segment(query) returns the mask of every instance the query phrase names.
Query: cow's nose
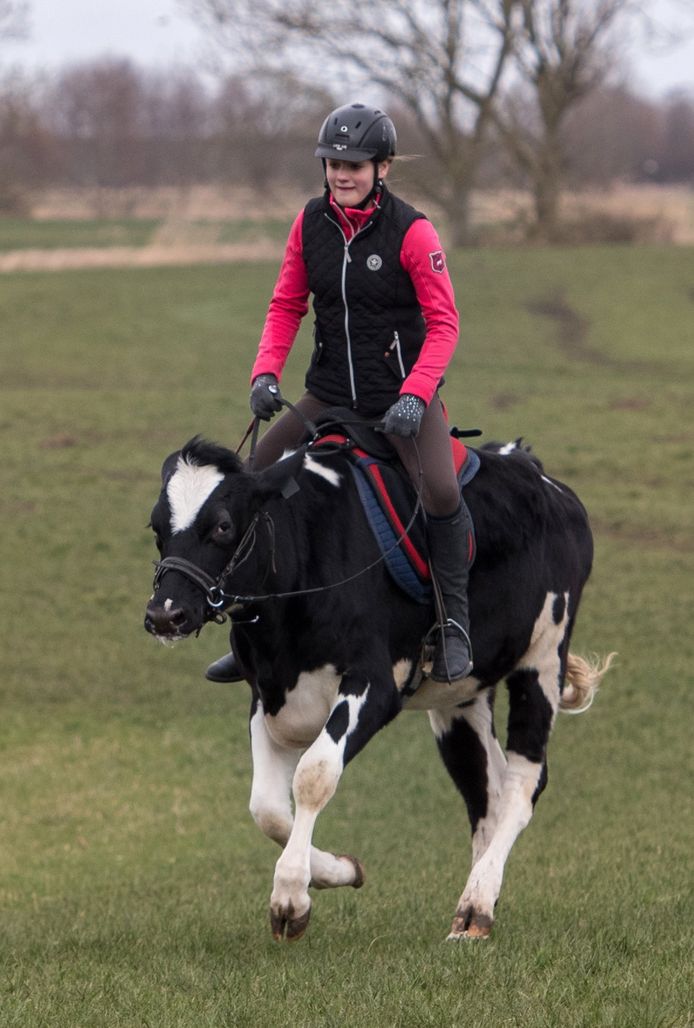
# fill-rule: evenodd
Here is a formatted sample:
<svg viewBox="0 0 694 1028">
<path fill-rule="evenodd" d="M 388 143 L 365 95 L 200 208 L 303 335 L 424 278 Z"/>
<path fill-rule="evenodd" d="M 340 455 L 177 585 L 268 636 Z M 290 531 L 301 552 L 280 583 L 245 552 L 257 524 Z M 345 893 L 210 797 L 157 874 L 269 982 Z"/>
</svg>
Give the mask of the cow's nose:
<svg viewBox="0 0 694 1028">
<path fill-rule="evenodd" d="M 183 608 L 179 607 L 166 610 L 159 606 L 149 605 L 146 611 L 145 622 L 145 627 L 147 631 L 153 634 L 167 634 L 179 628 L 186 621 L 186 614 Z"/>
</svg>

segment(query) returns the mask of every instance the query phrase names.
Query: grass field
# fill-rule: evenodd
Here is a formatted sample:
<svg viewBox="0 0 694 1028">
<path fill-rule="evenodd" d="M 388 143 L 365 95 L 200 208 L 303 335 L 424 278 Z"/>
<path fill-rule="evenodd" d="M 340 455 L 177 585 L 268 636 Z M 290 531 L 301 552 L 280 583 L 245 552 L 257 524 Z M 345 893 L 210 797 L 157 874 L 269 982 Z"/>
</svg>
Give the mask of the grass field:
<svg viewBox="0 0 694 1028">
<path fill-rule="evenodd" d="M 105 249 L 113 247 L 140 247 L 176 242 L 194 243 L 201 242 L 221 244 L 252 242 L 262 239 L 284 243 L 291 223 L 287 218 L 269 218 L 260 222 L 248 219 L 196 221 L 186 220 L 132 218 L 119 220 L 59 219 L 28 220 L 24 219 L 0 219 L 0 252 L 33 249 L 43 250 L 92 248 Z"/>
<path fill-rule="evenodd" d="M 443 942 L 468 870 L 468 830 L 462 802 L 439 764 L 425 715 L 403 714 L 350 767 L 317 829 L 317 845 L 361 856 L 367 870 L 365 889 L 317 893 L 308 936 L 292 946 L 272 943 L 266 918 L 276 849 L 255 828 L 248 813 L 247 688 L 214 686 L 201 678 L 207 662 L 225 651 L 224 629 L 212 628 L 172 652 L 156 645 L 141 629 L 155 553 L 147 526 L 163 458 L 197 431 L 235 446 L 248 422 L 247 377 L 276 269 L 275 264 L 0 275 L 3 589 L 0 751 L 0 1028 L 207 1028 L 213 1026 L 554 1028 L 683 1028 L 694 1023 L 692 752 L 692 492 L 694 485 L 694 249 L 606 248 L 464 252 L 452 260 L 463 324 L 462 344 L 446 385 L 446 400 L 458 425 L 482 427 L 486 439 L 527 438 L 553 474 L 568 481 L 588 504 L 596 536 L 596 561 L 574 639 L 575 650 L 620 653 L 590 713 L 559 719 L 550 748 L 550 784 L 510 859 L 493 936 L 488 942 L 453 945 Z M 299 395 L 309 347 L 308 329 L 302 333 L 284 382 L 286 396 Z"/>
<path fill-rule="evenodd" d="M 55 219 L 47 220 L 1 219 L 0 224 L 0 251 L 19 249 L 42 249 L 88 247 L 141 246 L 149 242 L 159 222 L 145 219 L 128 219 L 105 221 L 97 220 Z"/>
</svg>

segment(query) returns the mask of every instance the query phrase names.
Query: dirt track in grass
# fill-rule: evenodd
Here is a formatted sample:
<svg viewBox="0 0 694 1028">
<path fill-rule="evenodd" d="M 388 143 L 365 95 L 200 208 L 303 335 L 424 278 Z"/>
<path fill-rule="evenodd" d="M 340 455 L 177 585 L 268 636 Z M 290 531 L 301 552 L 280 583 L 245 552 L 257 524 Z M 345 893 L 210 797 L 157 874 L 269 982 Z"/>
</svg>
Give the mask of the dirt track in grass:
<svg viewBox="0 0 694 1028">
<path fill-rule="evenodd" d="M 302 193 L 286 190 L 260 198 L 249 188 L 220 188 L 205 186 L 186 189 L 50 190 L 35 199 L 30 215 L 37 220 L 161 219 L 161 223 L 147 245 L 0 250 L 0 272 L 35 271 L 63 271 L 72 269 L 146 267 L 225 263 L 282 259 L 284 239 L 267 238 L 262 227 L 268 218 L 290 221 L 306 200 Z M 686 245 L 694 245 L 694 193 L 685 187 L 623 186 L 597 193 L 569 193 L 564 197 L 563 214 L 571 221 L 603 215 L 613 219 L 634 218 L 643 228 L 645 238 L 634 237 L 634 242 Z M 503 190 L 473 194 L 472 224 L 505 226 L 497 243 L 516 245 L 522 240 L 522 227 L 528 219 L 528 195 Z M 258 226 L 252 237 L 229 243 L 219 241 L 220 225 L 236 221 Z M 445 217 L 429 201 L 410 198 L 436 222 L 445 244 Z M 564 316 L 564 329 L 569 328 Z"/>
</svg>

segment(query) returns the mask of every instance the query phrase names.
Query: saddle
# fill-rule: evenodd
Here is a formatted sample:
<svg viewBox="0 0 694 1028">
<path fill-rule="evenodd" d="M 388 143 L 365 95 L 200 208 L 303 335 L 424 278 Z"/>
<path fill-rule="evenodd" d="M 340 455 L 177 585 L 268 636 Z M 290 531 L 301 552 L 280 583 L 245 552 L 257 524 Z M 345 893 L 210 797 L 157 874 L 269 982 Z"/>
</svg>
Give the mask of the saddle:
<svg viewBox="0 0 694 1028">
<path fill-rule="evenodd" d="M 421 604 L 431 604 L 433 596 L 426 535 L 426 516 L 421 504 L 417 508 L 417 495 L 413 484 L 388 439 L 367 422 L 356 420 L 353 413 L 346 409 L 333 409 L 318 419 L 309 450 L 330 446 L 338 449 L 347 456 L 364 512 L 392 579 L 409 597 Z M 475 476 L 480 464 L 478 454 L 461 442 L 457 429 L 451 429 L 451 448 L 461 490 Z M 474 539 L 469 561 L 474 560 Z"/>
</svg>

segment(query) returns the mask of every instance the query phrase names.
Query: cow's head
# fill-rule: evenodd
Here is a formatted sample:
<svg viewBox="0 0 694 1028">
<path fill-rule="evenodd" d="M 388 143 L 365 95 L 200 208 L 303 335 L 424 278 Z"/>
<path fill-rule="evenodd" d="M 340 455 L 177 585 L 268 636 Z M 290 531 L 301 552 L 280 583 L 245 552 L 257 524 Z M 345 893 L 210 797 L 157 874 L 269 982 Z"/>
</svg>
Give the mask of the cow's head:
<svg viewBox="0 0 694 1028">
<path fill-rule="evenodd" d="M 164 642 L 178 641 L 199 630 L 219 612 L 212 604 L 218 600 L 220 581 L 255 515 L 269 499 L 282 493 L 297 472 L 304 454 L 299 453 L 259 474 L 244 472 L 239 458 L 229 450 L 196 437 L 166 459 L 162 468 L 162 490 L 150 518 L 161 558 L 155 577 L 155 588 L 146 610 L 145 629 Z"/>
</svg>

